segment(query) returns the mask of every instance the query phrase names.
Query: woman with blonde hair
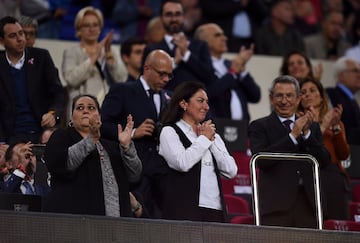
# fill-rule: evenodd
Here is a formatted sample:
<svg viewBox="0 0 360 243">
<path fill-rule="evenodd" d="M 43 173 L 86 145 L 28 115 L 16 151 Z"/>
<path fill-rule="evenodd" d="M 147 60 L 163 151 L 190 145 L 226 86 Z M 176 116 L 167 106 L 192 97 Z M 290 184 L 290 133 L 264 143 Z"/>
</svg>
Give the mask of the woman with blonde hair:
<svg viewBox="0 0 360 243">
<path fill-rule="evenodd" d="M 82 94 L 90 94 L 95 96 L 101 105 L 104 98 L 109 89 L 110 85 L 114 82 L 124 82 L 127 77 L 127 72 L 118 52 L 111 47 L 113 36 L 112 32 L 107 33 L 104 38 L 100 41 L 99 40 L 104 23 L 103 14 L 97 9 L 90 6 L 83 8 L 77 13 L 74 24 L 76 35 L 79 39 L 80 43 L 65 50 L 63 54 L 62 69 L 62 73 L 68 88 L 70 102 L 76 96 Z M 69 106 L 68 111 L 71 111 Z"/>
</svg>

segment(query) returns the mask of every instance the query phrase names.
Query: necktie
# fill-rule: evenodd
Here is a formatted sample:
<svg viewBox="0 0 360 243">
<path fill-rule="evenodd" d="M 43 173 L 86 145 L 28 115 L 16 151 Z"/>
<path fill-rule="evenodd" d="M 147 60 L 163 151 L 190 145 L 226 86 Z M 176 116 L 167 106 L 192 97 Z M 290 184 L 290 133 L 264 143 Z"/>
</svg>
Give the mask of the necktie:
<svg viewBox="0 0 360 243">
<path fill-rule="evenodd" d="M 22 184 L 24 185 L 25 189 L 25 194 L 29 195 L 33 195 L 34 193 L 34 192 L 29 182 L 28 181 L 24 181 Z"/>
<path fill-rule="evenodd" d="M 291 131 L 291 127 L 290 126 L 292 122 L 291 120 L 287 120 L 283 121 L 283 123 L 289 134 Z"/>
<path fill-rule="evenodd" d="M 148 90 L 149 94 L 149 97 L 151 104 L 153 108 L 154 113 L 156 116 L 155 115 L 156 119 L 158 116 L 158 112 L 159 114 L 160 107 L 158 108 L 154 98 L 155 93 L 156 94 L 159 95 L 159 93 L 151 89 Z M 158 97 L 160 96 L 156 97 L 155 98 L 160 98 Z"/>
</svg>

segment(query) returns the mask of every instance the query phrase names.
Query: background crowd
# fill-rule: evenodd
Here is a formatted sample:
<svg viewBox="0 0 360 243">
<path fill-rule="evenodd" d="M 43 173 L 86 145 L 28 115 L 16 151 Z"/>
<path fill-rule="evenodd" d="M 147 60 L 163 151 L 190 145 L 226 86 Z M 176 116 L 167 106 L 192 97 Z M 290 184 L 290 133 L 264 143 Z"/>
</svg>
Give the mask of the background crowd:
<svg viewBox="0 0 360 243">
<path fill-rule="evenodd" d="M 186 0 L 92 1 L 88 0 L 30 1 L 6 1 L 0 1 L 0 41 L 5 50 L 0 52 L 0 140 L 1 191 L 37 195 L 44 197 L 44 211 L 115 216 L 126 216 L 223 222 L 227 221 L 225 200 L 220 177 L 230 179 L 239 173 L 236 162 L 226 147 L 222 137 L 216 131 L 216 119 L 223 118 L 249 123 L 251 119 L 248 109 L 248 103 L 258 103 L 261 97 L 268 95 L 271 103 L 270 115 L 250 122 L 248 136 L 251 152 L 284 152 L 307 153 L 319 160 L 321 168 L 324 219 L 349 219 L 348 204 L 351 199 L 351 179 L 340 162 L 349 158 L 352 146 L 360 145 L 360 108 L 355 98 L 360 86 L 360 0 L 228 0 L 218 1 Z M 262 161 L 259 166 L 261 182 L 260 189 L 262 219 L 264 224 L 316 228 L 314 215 L 312 179 L 308 168 L 300 164 L 289 165 Z M 279 77 L 272 82 L 269 94 L 261 94 L 260 87 L 245 66 L 254 54 L 279 56 L 283 58 Z M 79 41 L 64 51 L 61 67 L 55 67 L 49 52 L 44 49 L 33 47 L 37 37 L 41 38 Z M 324 66 L 313 66 L 312 59 L 333 61 L 336 86 L 325 89 L 321 83 Z M 63 75 L 65 86 L 60 83 L 58 68 Z M 231 60 L 223 56 L 228 52 L 235 54 Z M 121 45 L 120 52 L 113 47 L 113 42 Z M 34 152 L 44 148 L 38 144 L 47 144 L 45 151 Z"/>
</svg>

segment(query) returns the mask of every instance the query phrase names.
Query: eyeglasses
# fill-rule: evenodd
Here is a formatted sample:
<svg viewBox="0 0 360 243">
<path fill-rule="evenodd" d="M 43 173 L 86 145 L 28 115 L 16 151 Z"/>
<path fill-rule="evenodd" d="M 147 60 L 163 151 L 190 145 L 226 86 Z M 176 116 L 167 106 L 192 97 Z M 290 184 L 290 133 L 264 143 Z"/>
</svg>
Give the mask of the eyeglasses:
<svg viewBox="0 0 360 243">
<path fill-rule="evenodd" d="M 151 66 L 150 67 L 160 76 L 158 77 L 163 78 L 168 77 L 169 80 L 173 79 L 174 75 L 172 73 L 168 73 L 166 72 L 160 71 Z"/>
<path fill-rule="evenodd" d="M 287 101 L 291 101 L 295 99 L 296 97 L 297 96 L 293 93 L 281 94 L 283 93 L 278 93 L 276 95 L 275 93 L 272 97 L 276 100 L 279 101 L 281 101 L 285 98 Z"/>
<path fill-rule="evenodd" d="M 179 17 L 183 16 L 183 12 L 178 11 L 176 12 L 166 12 L 162 15 L 167 18 L 175 17 Z"/>
</svg>

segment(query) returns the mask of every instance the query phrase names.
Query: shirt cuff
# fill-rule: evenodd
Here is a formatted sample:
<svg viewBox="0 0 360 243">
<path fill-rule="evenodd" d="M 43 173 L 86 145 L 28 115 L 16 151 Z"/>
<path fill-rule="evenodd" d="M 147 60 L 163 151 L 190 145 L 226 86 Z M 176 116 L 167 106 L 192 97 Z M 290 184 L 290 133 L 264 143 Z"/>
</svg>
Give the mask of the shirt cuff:
<svg viewBox="0 0 360 243">
<path fill-rule="evenodd" d="M 13 171 L 13 174 L 23 179 L 25 178 L 26 174 L 21 171 L 22 170 L 16 169 Z"/>
<path fill-rule="evenodd" d="M 184 62 L 188 62 L 189 59 L 191 54 L 190 50 L 187 50 L 184 55 L 182 59 Z"/>
</svg>

